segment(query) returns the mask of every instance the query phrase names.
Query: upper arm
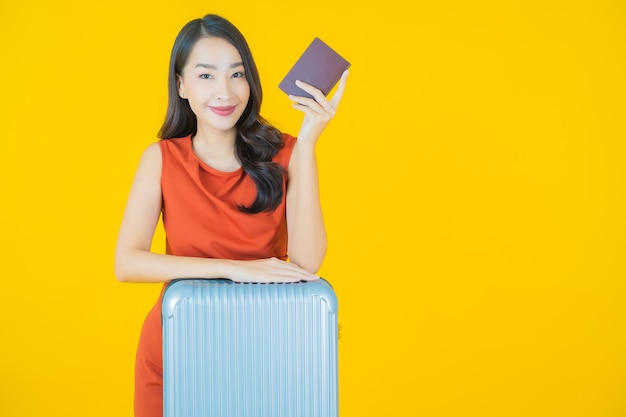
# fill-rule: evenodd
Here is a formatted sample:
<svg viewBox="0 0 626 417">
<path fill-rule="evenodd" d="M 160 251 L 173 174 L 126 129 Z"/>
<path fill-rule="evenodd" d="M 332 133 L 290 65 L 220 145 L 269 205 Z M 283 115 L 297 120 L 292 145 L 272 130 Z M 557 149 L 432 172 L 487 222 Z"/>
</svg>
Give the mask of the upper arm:
<svg viewBox="0 0 626 417">
<path fill-rule="evenodd" d="M 160 215 L 162 208 L 161 173 L 162 156 L 158 141 L 147 147 L 141 158 L 131 187 L 117 241 L 117 252 L 135 249 L 150 251 L 152 240 Z"/>
<path fill-rule="evenodd" d="M 287 191 L 286 200 L 286 212 L 288 232 L 288 236 L 292 236 L 292 232 L 296 210 L 295 206 L 297 190 L 297 156 L 296 158 L 298 142 L 296 142 L 292 151 L 287 171 L 288 171 Z"/>
</svg>

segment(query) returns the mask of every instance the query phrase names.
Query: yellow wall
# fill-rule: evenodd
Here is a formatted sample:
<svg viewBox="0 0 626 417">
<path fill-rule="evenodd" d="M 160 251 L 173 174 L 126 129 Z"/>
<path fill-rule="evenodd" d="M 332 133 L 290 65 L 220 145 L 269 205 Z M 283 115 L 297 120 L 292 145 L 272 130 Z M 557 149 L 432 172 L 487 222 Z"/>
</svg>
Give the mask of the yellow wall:
<svg viewBox="0 0 626 417">
<path fill-rule="evenodd" d="M 154 140 L 164 114 L 168 55 L 176 33 L 186 21 L 213 11 L 230 18 L 246 34 L 258 62 L 265 89 L 264 115 L 282 129 L 296 133 L 300 117 L 276 85 L 313 36 L 321 36 L 353 63 L 345 100 L 319 148 L 324 205 L 331 247 L 321 272 L 338 290 L 343 331 L 340 343 L 341 416 L 563 416 L 608 417 L 626 415 L 626 264 L 625 179 L 626 134 L 626 4 L 617 0 L 508 1 L 462 0 L 410 2 L 395 0 L 345 4 L 334 0 L 294 3 L 272 0 L 248 2 L 216 1 L 10 1 L 0 3 L 1 97 L 0 160 L 2 285 L 0 355 L 0 416 L 131 416 L 134 353 L 140 326 L 159 286 L 118 284 L 113 275 L 113 248 L 129 185 L 141 151 Z M 161 250 L 163 234 L 154 246 Z"/>
</svg>

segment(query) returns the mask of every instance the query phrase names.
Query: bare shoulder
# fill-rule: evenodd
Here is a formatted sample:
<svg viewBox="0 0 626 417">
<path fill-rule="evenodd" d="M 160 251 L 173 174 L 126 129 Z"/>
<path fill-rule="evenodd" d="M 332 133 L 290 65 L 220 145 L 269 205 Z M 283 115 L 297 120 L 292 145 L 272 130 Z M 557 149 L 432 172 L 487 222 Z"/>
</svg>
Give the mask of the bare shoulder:
<svg viewBox="0 0 626 417">
<path fill-rule="evenodd" d="M 142 160 L 146 160 L 160 163 L 162 158 L 161 153 L 161 148 L 159 142 L 154 142 L 147 146 L 142 155 Z"/>
<path fill-rule="evenodd" d="M 162 158 L 161 148 L 159 142 L 154 142 L 146 147 L 141 157 L 138 171 L 143 172 L 157 173 L 160 175 L 161 170 Z"/>
</svg>

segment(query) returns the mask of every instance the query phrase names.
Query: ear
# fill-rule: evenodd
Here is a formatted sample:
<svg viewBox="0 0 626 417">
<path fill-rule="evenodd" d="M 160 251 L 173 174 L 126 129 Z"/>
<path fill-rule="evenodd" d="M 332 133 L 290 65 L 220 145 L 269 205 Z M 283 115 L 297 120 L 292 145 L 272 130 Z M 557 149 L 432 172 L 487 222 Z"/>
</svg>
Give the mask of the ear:
<svg viewBox="0 0 626 417">
<path fill-rule="evenodd" d="M 180 75 L 177 75 L 177 84 L 178 92 L 179 96 L 183 99 L 185 99 L 187 98 L 185 93 L 184 84 L 182 79 Z"/>
</svg>

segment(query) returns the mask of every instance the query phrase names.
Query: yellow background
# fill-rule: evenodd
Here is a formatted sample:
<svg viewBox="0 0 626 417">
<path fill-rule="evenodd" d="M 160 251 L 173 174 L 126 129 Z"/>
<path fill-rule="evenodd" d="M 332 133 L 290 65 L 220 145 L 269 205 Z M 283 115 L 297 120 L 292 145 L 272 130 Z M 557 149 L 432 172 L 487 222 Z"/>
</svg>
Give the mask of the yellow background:
<svg viewBox="0 0 626 417">
<path fill-rule="evenodd" d="M 321 37 L 353 63 L 345 99 L 319 147 L 323 202 L 331 244 L 321 273 L 333 283 L 340 299 L 340 404 L 342 416 L 561 416 L 609 417 L 626 415 L 626 264 L 625 179 L 626 134 L 626 3 L 618 0 L 357 2 L 210 1 L 1 1 L 0 6 L 1 95 L 0 158 L 2 285 L 0 355 L 0 416 L 131 416 L 134 353 L 141 324 L 160 287 L 117 283 L 113 274 L 113 249 L 130 182 L 142 150 L 153 141 L 165 113 L 167 64 L 174 37 L 183 24 L 210 11 L 225 15 L 245 33 L 259 66 L 265 92 L 263 115 L 282 129 L 296 134 L 301 117 L 276 85 L 314 35 Z M 154 248 L 161 251 L 163 235 L 159 230 Z"/>
</svg>

